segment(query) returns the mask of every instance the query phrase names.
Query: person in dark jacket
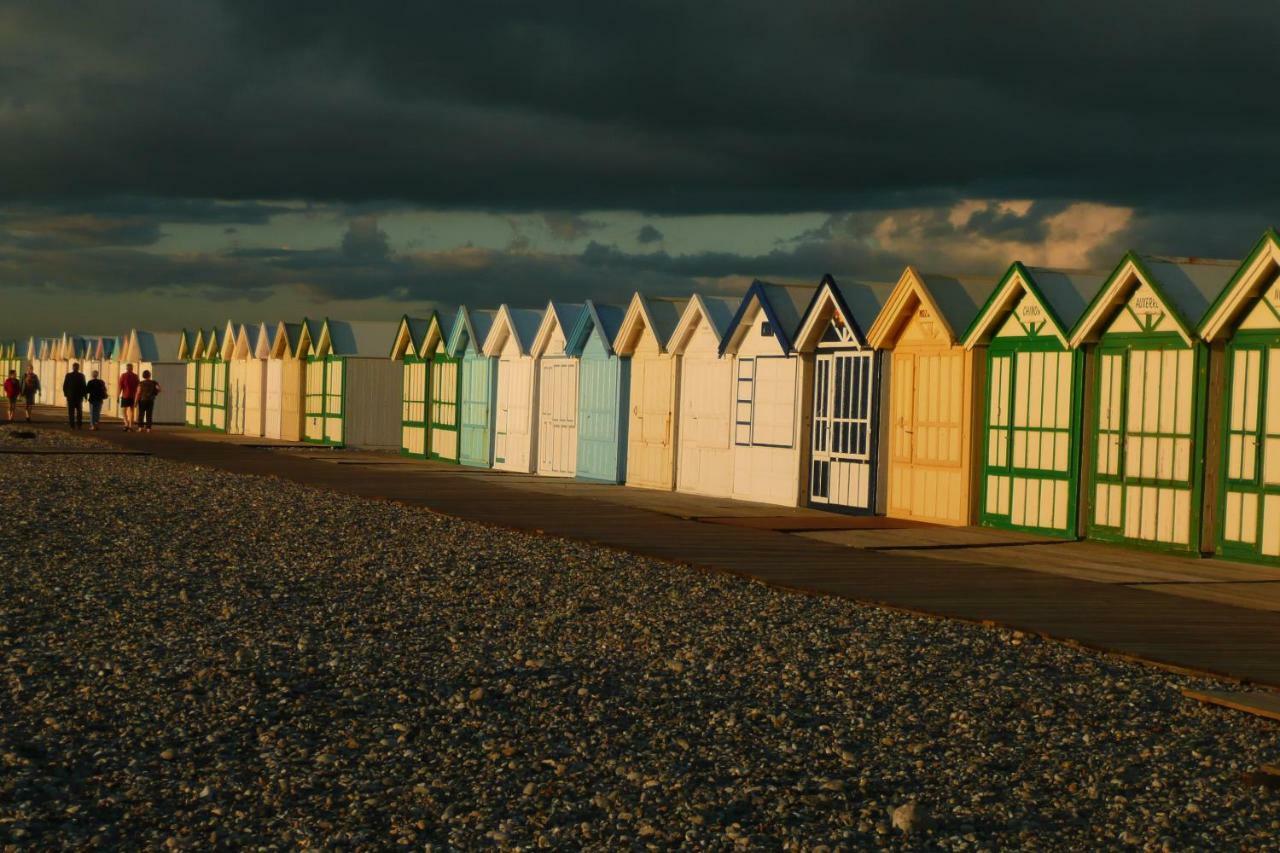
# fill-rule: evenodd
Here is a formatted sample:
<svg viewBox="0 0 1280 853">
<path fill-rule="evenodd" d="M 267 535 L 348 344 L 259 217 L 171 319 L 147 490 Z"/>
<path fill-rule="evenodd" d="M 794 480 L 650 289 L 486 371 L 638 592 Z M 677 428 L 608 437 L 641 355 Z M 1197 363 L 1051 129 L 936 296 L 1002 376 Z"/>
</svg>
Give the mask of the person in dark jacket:
<svg viewBox="0 0 1280 853">
<path fill-rule="evenodd" d="M 31 422 L 31 411 L 37 396 L 41 390 L 41 386 L 37 374 L 32 370 L 28 370 L 22 380 L 21 395 L 24 401 L 25 407 L 26 422 Z"/>
<path fill-rule="evenodd" d="M 103 404 L 107 398 L 108 392 L 106 384 L 99 376 L 99 371 L 91 371 L 91 377 L 86 386 L 86 394 L 89 403 L 91 430 L 98 430 Z"/>
<path fill-rule="evenodd" d="M 17 370 L 10 370 L 4 382 L 4 387 L 5 397 L 7 401 L 7 409 L 8 421 L 12 422 L 15 419 L 17 410 L 17 401 L 21 392 L 21 383 L 17 376 Z"/>
<path fill-rule="evenodd" d="M 62 390 L 67 403 L 70 428 L 75 429 L 83 428 L 83 402 L 87 392 L 87 383 L 84 375 L 80 370 L 80 363 L 73 363 L 70 372 L 65 376 Z"/>
</svg>

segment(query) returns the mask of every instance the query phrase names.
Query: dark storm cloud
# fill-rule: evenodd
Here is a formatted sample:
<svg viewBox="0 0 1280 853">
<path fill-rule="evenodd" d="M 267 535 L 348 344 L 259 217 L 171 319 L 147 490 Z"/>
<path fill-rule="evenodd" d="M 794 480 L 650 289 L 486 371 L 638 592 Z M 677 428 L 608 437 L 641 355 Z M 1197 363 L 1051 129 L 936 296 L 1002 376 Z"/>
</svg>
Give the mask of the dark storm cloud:
<svg viewBox="0 0 1280 853">
<path fill-rule="evenodd" d="M 640 228 L 637 234 L 637 242 L 643 245 L 651 244 L 663 241 L 664 235 L 659 229 L 649 223 Z"/>
<path fill-rule="evenodd" d="M 1181 204 L 1199 210 L 1274 205 L 1276 180 L 1270 161 L 1280 137 L 1280 121 L 1269 108 L 1278 23 L 1273 4 L 1174 0 L 1153 13 L 1149 3 L 956 3 L 943 0 L 892 3 L 760 2 L 341 4 L 124 0 L 113 4 L 52 2 L 6 9 L 0 49 L 0 183 L 11 198 L 85 198 L 122 194 L 172 198 L 390 200 L 440 207 L 537 210 L 770 211 L 887 207 L 969 196 L 1089 199 L 1146 207 Z"/>
</svg>

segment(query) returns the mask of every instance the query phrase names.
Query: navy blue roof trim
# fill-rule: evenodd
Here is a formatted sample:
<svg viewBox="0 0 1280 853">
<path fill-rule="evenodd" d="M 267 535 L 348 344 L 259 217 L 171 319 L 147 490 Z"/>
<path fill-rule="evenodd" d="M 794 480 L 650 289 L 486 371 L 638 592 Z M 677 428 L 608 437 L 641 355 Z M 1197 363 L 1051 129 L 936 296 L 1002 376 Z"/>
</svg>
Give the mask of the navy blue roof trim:
<svg viewBox="0 0 1280 853">
<path fill-rule="evenodd" d="M 724 355 L 745 314 L 752 298 L 758 299 L 769 323 L 773 334 L 783 348 L 784 353 L 790 354 L 792 350 L 790 335 L 794 330 L 786 330 L 781 323 L 773 306 L 768 298 L 764 288 L 766 283 L 756 279 L 752 284 L 743 297 L 721 340 L 718 351 L 720 356 Z"/>
<path fill-rule="evenodd" d="M 854 314 L 849 307 L 838 284 L 830 273 L 826 273 L 822 278 L 819 285 L 804 312 L 797 333 L 807 325 L 811 314 L 816 307 L 824 290 L 829 291 L 843 317 L 852 331 L 860 347 L 868 347 L 867 339 Z"/>
</svg>

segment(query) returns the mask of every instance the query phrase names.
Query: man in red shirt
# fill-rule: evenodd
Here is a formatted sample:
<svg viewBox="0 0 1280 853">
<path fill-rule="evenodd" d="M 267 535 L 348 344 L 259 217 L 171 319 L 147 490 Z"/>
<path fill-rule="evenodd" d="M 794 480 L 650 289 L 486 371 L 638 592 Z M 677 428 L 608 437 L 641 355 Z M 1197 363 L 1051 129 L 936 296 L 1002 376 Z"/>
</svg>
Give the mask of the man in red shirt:
<svg viewBox="0 0 1280 853">
<path fill-rule="evenodd" d="M 21 389 L 21 385 L 17 377 L 16 370 L 10 370 L 3 384 L 4 392 L 7 401 L 8 419 L 11 423 L 15 418 L 17 407 L 17 400 L 20 394 Z"/>
<path fill-rule="evenodd" d="M 133 366 L 130 362 L 126 367 L 125 372 L 120 375 L 118 384 L 120 401 L 120 407 L 125 431 L 129 431 L 135 426 L 135 401 L 137 394 L 140 378 L 133 372 Z"/>
</svg>

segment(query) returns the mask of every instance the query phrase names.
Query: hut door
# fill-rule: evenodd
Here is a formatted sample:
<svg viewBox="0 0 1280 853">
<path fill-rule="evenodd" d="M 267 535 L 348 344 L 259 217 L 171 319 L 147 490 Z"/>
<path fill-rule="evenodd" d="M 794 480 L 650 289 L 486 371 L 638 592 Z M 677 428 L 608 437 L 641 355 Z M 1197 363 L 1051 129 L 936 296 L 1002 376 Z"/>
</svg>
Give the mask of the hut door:
<svg viewBox="0 0 1280 853">
<path fill-rule="evenodd" d="M 491 392 L 490 383 L 492 374 L 489 359 L 469 352 L 464 359 L 462 370 L 461 457 L 472 464 L 489 464 L 489 431 Z"/>
<path fill-rule="evenodd" d="M 529 399 L 532 381 L 532 363 L 526 359 L 505 357 L 500 361 L 498 369 L 495 420 L 495 440 L 494 457 L 495 465 L 503 465 L 518 470 L 528 470 L 530 445 L 529 436 L 530 422 Z"/>
<path fill-rule="evenodd" d="M 265 403 L 264 436 L 280 439 L 282 404 L 283 362 L 277 359 L 269 359 L 266 366 L 266 382 Z"/>
<path fill-rule="evenodd" d="M 426 455 L 426 430 L 425 419 L 426 415 L 427 383 L 426 365 L 416 359 L 406 358 L 402 371 L 402 450 L 406 455 L 422 456 Z"/>
<path fill-rule="evenodd" d="M 203 361 L 198 364 L 199 371 L 197 389 L 198 411 L 198 424 L 203 427 L 210 426 L 212 419 L 213 363 Z"/>
<path fill-rule="evenodd" d="M 989 520 L 1008 525 L 1010 520 L 1010 488 L 1012 476 L 1011 451 L 1011 409 L 1014 383 L 1012 377 L 1013 359 L 1009 353 L 989 353 L 988 377 L 989 381 L 986 444 L 986 475 L 984 481 L 985 501 L 984 514 Z"/>
<path fill-rule="evenodd" d="M 636 432 L 632 442 L 634 470 L 628 469 L 628 478 L 645 484 L 670 486 L 672 442 L 673 361 L 652 355 L 641 358 L 633 357 L 632 370 L 633 427 Z"/>
<path fill-rule="evenodd" d="M 431 363 L 429 452 L 432 458 L 450 461 L 458 461 L 458 439 L 459 427 L 458 412 L 459 382 L 459 361 L 445 356 L 436 356 Z"/>
<path fill-rule="evenodd" d="M 325 440 L 340 445 L 344 440 L 344 374 L 345 362 L 341 359 L 328 359 L 326 363 L 325 392 L 324 408 L 325 416 Z"/>
<path fill-rule="evenodd" d="M 538 473 L 556 475 L 571 475 L 575 472 L 577 436 L 577 362 L 567 358 L 548 358 L 540 361 L 539 399 Z"/>
<path fill-rule="evenodd" d="M 192 426 L 198 425 L 198 380 L 199 364 L 195 362 L 188 362 L 185 366 L 186 370 L 185 393 L 185 424 Z"/>
<path fill-rule="evenodd" d="M 819 352 L 815 360 L 810 498 L 812 503 L 862 509 L 871 508 L 871 444 L 872 440 L 871 411 L 873 373 L 871 352 L 857 351 Z"/>
<path fill-rule="evenodd" d="M 584 477 L 612 481 L 618 476 L 619 428 L 619 362 L 604 352 L 597 339 L 593 335 L 580 360 L 578 386 L 580 424 L 578 424 L 579 438 L 577 470 Z"/>
<path fill-rule="evenodd" d="M 322 441 L 325 435 L 324 414 L 325 366 L 324 359 L 308 359 L 306 366 L 304 396 L 305 430 L 304 437 L 311 441 Z"/>
<path fill-rule="evenodd" d="M 892 508 L 910 514 L 912 503 L 911 497 L 912 477 L 911 467 L 914 449 L 916 384 L 915 379 L 916 359 L 912 353 L 895 351 L 893 355 L 891 406 L 892 411 L 891 440 L 891 461 L 892 467 L 890 489 Z"/>
<path fill-rule="evenodd" d="M 1251 557 L 1280 557 L 1280 472 L 1280 402 L 1273 400 L 1268 387 L 1270 377 L 1280 370 L 1280 350 L 1259 344 L 1233 344 L 1229 350 L 1229 391 L 1225 454 L 1225 488 L 1222 537 L 1225 547 Z"/>
</svg>

